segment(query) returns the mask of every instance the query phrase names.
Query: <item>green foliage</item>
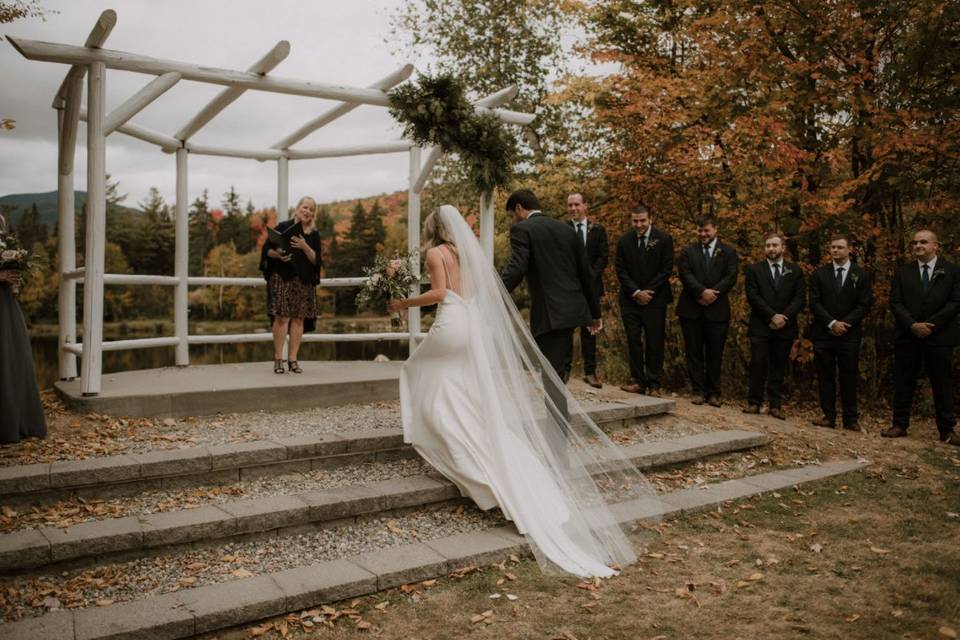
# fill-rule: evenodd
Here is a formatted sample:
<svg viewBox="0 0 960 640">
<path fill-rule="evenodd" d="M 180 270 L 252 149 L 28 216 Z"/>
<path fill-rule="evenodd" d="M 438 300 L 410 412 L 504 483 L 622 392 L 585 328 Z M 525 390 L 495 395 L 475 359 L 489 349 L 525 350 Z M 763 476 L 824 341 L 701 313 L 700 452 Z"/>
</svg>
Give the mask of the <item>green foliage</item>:
<svg viewBox="0 0 960 640">
<path fill-rule="evenodd" d="M 495 188 L 508 186 L 512 176 L 512 168 L 517 156 L 517 144 L 501 122 L 491 114 L 478 114 L 466 97 L 464 86 L 450 75 L 424 76 L 416 83 L 408 83 L 390 92 L 390 114 L 404 125 L 404 135 L 421 145 L 439 146 L 446 153 L 457 153 L 463 162 L 471 182 L 480 193 L 490 192 Z"/>
</svg>

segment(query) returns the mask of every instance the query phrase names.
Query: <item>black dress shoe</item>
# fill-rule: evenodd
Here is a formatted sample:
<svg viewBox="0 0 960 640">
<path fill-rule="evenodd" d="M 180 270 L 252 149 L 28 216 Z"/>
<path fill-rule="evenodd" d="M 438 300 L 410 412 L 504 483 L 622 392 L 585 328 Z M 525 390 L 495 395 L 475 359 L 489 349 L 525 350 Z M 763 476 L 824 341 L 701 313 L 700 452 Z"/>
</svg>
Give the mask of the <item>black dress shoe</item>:
<svg viewBox="0 0 960 640">
<path fill-rule="evenodd" d="M 746 414 L 760 414 L 760 406 L 755 404 L 750 404 L 741 411 Z"/>
<path fill-rule="evenodd" d="M 722 403 L 721 402 L 720 397 L 717 395 L 712 395 L 708 400 L 708 404 L 714 407 L 720 407 Z"/>
<path fill-rule="evenodd" d="M 624 391 L 629 393 L 644 394 L 645 390 L 643 386 L 635 383 L 629 384 L 620 386 L 620 389 Z"/>
<path fill-rule="evenodd" d="M 786 420 L 786 417 L 782 409 L 778 407 L 776 408 L 769 408 L 768 413 L 769 416 L 776 418 L 780 420 Z"/>
<path fill-rule="evenodd" d="M 846 424 L 843 425 L 843 429 L 858 432 L 863 432 L 857 421 L 852 423 Z"/>
<path fill-rule="evenodd" d="M 881 437 L 890 438 L 894 438 L 907 437 L 907 433 L 906 429 L 899 427 L 895 426 L 880 432 Z"/>
<path fill-rule="evenodd" d="M 595 374 L 588 374 L 583 377 L 583 381 L 592 387 L 597 388 L 602 388 L 602 384 L 598 378 Z"/>
<path fill-rule="evenodd" d="M 952 445 L 956 446 L 960 446 L 960 435 L 955 430 L 951 430 L 951 431 L 945 434 L 941 434 L 940 437 L 941 442 Z"/>
<path fill-rule="evenodd" d="M 812 425 L 816 426 L 828 428 L 835 428 L 835 419 L 824 416 L 819 418 L 812 421 Z"/>
<path fill-rule="evenodd" d="M 691 401 L 692 404 L 697 405 L 702 405 L 706 403 L 708 399 L 704 396 L 695 396 Z"/>
</svg>

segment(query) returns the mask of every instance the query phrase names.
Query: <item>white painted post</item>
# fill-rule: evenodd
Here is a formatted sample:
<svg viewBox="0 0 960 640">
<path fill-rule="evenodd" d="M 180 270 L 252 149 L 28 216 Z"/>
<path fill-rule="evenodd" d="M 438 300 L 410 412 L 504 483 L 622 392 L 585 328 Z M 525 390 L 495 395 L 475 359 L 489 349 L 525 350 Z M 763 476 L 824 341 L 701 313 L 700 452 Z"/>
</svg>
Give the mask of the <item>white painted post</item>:
<svg viewBox="0 0 960 640">
<path fill-rule="evenodd" d="M 484 252 L 493 263 L 494 256 L 494 226 L 495 219 L 493 205 L 493 196 L 492 192 L 488 192 L 481 195 L 480 202 L 480 243 Z"/>
<path fill-rule="evenodd" d="M 287 157 L 281 156 L 278 160 L 277 215 L 277 222 L 288 219 L 289 213 L 289 161 Z"/>
<path fill-rule="evenodd" d="M 410 149 L 409 166 L 408 215 L 407 221 L 408 229 L 408 251 L 416 251 L 419 247 L 421 206 L 419 191 L 414 189 L 421 172 L 421 147 L 414 146 Z M 416 346 L 416 336 L 421 330 L 421 316 L 419 307 L 411 307 L 408 311 L 408 323 L 410 334 L 409 347 L 411 354 Z M 419 295 L 420 291 L 419 279 L 420 271 L 420 260 L 415 260 L 414 271 L 418 278 L 417 284 L 411 290 L 411 296 Z"/>
<path fill-rule="evenodd" d="M 93 396 L 99 393 L 101 385 L 103 328 L 103 312 L 106 204 L 105 199 L 105 139 L 103 132 L 105 109 L 105 82 L 106 68 L 103 62 L 91 62 L 88 69 L 87 180 L 87 210 L 84 257 L 85 267 L 83 321 L 83 354 L 81 368 L 81 391 L 84 396 Z"/>
<path fill-rule="evenodd" d="M 77 111 L 63 108 L 57 110 L 59 139 L 58 149 L 58 269 L 60 274 L 58 307 L 59 325 L 59 378 L 66 381 L 77 377 L 76 355 L 66 349 L 66 345 L 76 343 L 76 279 L 62 277 L 64 273 L 76 269 L 75 228 L 75 209 L 73 169 L 77 129 Z M 68 101 L 79 102 L 81 96 L 78 92 L 68 97 Z M 82 78 L 76 81 L 82 92 Z M 71 135 L 71 112 L 73 118 Z"/>
<path fill-rule="evenodd" d="M 178 340 L 176 351 L 176 366 L 189 366 L 188 287 L 189 249 L 188 201 L 188 150 L 179 147 L 176 151 L 176 192 L 175 215 L 175 276 L 178 280 L 175 292 L 174 314 L 175 318 L 175 333 Z"/>
</svg>

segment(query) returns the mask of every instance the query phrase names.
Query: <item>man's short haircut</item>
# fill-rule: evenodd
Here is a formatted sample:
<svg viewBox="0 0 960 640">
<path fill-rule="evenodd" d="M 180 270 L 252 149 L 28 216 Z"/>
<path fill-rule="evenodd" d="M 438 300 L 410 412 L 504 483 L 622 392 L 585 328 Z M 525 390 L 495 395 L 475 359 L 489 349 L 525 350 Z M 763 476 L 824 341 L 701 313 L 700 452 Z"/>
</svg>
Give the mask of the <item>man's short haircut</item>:
<svg viewBox="0 0 960 640">
<path fill-rule="evenodd" d="M 540 203 L 534 193 L 528 189 L 522 189 L 512 192 L 506 201 L 506 210 L 510 212 L 514 211 L 516 206 L 519 205 L 525 210 L 532 211 L 541 209 Z"/>
<path fill-rule="evenodd" d="M 786 246 L 786 239 L 780 232 L 775 232 L 766 234 L 764 240 L 766 244 L 767 239 L 768 240 L 772 238 L 776 238 L 780 240 L 781 245 Z"/>
<path fill-rule="evenodd" d="M 835 233 L 830 238 L 830 244 L 834 243 L 832 242 L 844 241 L 849 248 L 852 244 L 852 243 L 848 235 L 843 233 Z"/>
<path fill-rule="evenodd" d="M 589 203 L 589 199 L 584 191 L 575 190 L 570 192 L 567 196 L 579 195 L 582 201 L 585 205 Z"/>
<path fill-rule="evenodd" d="M 650 209 L 645 204 L 641 203 L 637 203 L 631 210 L 631 214 L 641 214 L 645 213 L 652 216 Z"/>
<path fill-rule="evenodd" d="M 705 215 L 698 218 L 695 222 L 698 228 L 701 228 L 710 225 L 717 227 L 718 225 L 716 217 L 713 215 Z"/>
</svg>

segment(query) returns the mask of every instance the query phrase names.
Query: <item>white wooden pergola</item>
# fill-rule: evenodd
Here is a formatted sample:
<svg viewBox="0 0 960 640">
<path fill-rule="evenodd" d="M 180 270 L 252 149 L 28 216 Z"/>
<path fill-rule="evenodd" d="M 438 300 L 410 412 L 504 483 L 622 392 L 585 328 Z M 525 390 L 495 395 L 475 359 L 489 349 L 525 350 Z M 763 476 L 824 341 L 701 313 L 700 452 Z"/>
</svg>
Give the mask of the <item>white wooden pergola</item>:
<svg viewBox="0 0 960 640">
<path fill-rule="evenodd" d="M 188 335 L 188 287 L 216 285 L 264 286 L 262 278 L 212 277 L 188 277 L 188 160 L 190 153 L 277 162 L 277 217 L 288 217 L 288 163 L 292 160 L 407 152 L 409 156 L 408 247 L 417 249 L 420 224 L 420 195 L 442 151 L 438 148 L 423 149 L 406 140 L 370 145 L 306 149 L 290 148 L 309 135 L 361 105 L 389 106 L 386 91 L 407 79 L 414 69 L 408 64 L 364 88 L 330 85 L 266 75 L 288 56 L 291 45 L 283 40 L 245 71 L 207 67 L 191 63 L 159 59 L 101 48 L 117 22 L 116 12 L 103 11 L 82 47 L 10 37 L 8 41 L 27 59 L 71 65 L 53 101 L 58 123 L 59 309 L 59 373 L 62 380 L 77 378 L 76 356 L 81 356 L 81 391 L 89 397 L 101 392 L 102 351 L 175 346 L 177 366 L 188 366 L 190 344 L 271 341 L 271 334 Z M 175 275 L 104 274 L 105 238 L 105 141 L 115 131 L 154 144 L 176 157 Z M 339 102 L 267 149 L 244 149 L 199 145 L 189 139 L 247 90 L 314 97 Z M 175 287 L 174 304 L 175 337 L 103 341 L 103 285 L 163 285 Z M 225 88 L 172 136 L 129 122 L 135 115 L 181 80 L 221 85 Z M 74 180 L 74 159 L 79 119 L 87 122 L 87 208 L 84 267 L 76 268 Z M 158 76 L 108 114 L 105 108 L 105 85 L 107 68 Z M 408 332 L 304 335 L 304 341 L 409 340 L 412 348 L 421 334 L 419 308 L 409 309 Z M 535 116 L 497 108 L 517 95 L 515 86 L 475 101 L 476 110 L 493 113 L 505 123 L 528 125 Z M 480 197 L 480 242 L 492 260 L 494 219 L 491 193 Z M 76 285 L 83 280 L 83 342 L 76 342 Z M 364 277 L 324 279 L 323 287 L 361 285 Z M 87 109 L 81 108 L 84 75 L 87 79 Z"/>
</svg>

